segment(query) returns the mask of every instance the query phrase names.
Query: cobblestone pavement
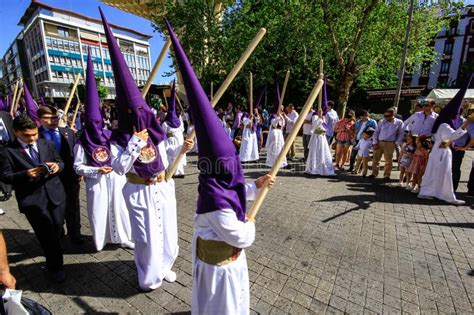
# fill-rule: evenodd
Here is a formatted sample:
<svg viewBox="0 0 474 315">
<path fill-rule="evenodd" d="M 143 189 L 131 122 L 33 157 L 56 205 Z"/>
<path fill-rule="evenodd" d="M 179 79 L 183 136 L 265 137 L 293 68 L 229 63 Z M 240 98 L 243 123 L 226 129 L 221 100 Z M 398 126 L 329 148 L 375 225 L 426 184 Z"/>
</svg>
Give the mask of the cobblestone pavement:
<svg viewBox="0 0 474 315">
<path fill-rule="evenodd" d="M 283 170 L 275 188 L 271 190 L 257 219 L 257 238 L 255 244 L 247 251 L 251 283 L 251 309 L 253 313 L 269 314 L 290 313 L 294 314 L 315 313 L 432 313 L 474 313 L 474 295 L 474 202 L 465 195 L 467 178 L 474 152 L 469 152 L 464 161 L 460 197 L 468 202 L 466 206 L 456 207 L 436 201 L 418 200 L 415 195 L 400 188 L 383 186 L 381 182 L 345 174 L 330 179 L 304 176 L 300 171 L 303 164 L 293 163 L 297 171 Z M 132 251 L 109 245 L 99 254 L 94 251 L 85 209 L 85 193 L 81 191 L 83 233 L 87 235 L 86 246 L 74 246 L 64 240 L 67 282 L 61 285 L 51 284 L 45 275 L 43 258 L 38 244 L 24 216 L 18 212 L 14 198 L 0 205 L 7 213 L 0 218 L 0 225 L 6 236 L 12 270 L 24 295 L 43 304 L 58 314 L 93 312 L 134 313 L 173 313 L 190 311 L 191 295 L 191 251 L 192 221 L 197 191 L 196 157 L 190 157 L 185 178 L 176 180 L 177 184 L 180 253 L 174 268 L 179 276 L 174 284 L 165 283 L 161 288 L 149 293 L 139 293 Z M 255 178 L 265 173 L 265 169 L 252 164 L 245 166 L 246 176 Z"/>
</svg>

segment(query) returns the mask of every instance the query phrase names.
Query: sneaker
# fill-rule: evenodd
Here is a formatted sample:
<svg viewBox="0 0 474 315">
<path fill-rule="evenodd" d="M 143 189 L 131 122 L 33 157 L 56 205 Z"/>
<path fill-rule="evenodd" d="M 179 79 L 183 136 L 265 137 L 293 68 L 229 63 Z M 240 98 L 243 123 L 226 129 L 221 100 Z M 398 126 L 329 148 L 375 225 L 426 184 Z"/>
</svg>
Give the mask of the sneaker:
<svg viewBox="0 0 474 315">
<path fill-rule="evenodd" d="M 419 193 L 419 188 L 418 187 L 415 187 L 410 191 L 414 193 Z"/>
<path fill-rule="evenodd" d="M 176 281 L 177 276 L 175 272 L 171 271 L 165 276 L 164 280 L 165 279 L 168 282 L 172 283 Z"/>
<path fill-rule="evenodd" d="M 418 193 L 417 198 L 427 200 L 431 200 L 435 199 L 433 197 L 419 194 Z"/>
<path fill-rule="evenodd" d="M 465 203 L 465 201 L 461 200 L 453 200 L 455 201 L 451 201 L 447 203 L 458 206 L 466 204 Z"/>
</svg>

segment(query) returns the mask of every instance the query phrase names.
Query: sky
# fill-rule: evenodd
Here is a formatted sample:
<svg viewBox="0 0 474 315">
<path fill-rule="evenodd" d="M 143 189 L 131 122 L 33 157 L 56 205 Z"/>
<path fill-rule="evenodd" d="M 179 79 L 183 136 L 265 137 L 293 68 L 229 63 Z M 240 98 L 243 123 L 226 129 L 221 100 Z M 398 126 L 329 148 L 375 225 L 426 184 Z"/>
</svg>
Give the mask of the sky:
<svg viewBox="0 0 474 315">
<path fill-rule="evenodd" d="M 150 21 L 132 14 L 116 9 L 96 0 L 40 0 L 38 1 L 51 6 L 77 12 L 81 14 L 95 18 L 100 19 L 98 7 L 100 5 L 107 18 L 108 22 L 133 29 L 154 36 L 149 40 L 151 51 L 151 61 L 153 65 L 161 50 L 164 43 L 159 33 L 154 31 Z M 0 0 L 0 28 L 1 32 L 0 39 L 0 57 L 1 59 L 22 27 L 17 25 L 21 17 L 30 3 L 30 0 Z M 171 59 L 168 55 L 161 66 L 159 71 L 154 80 L 155 83 L 168 83 L 173 77 L 164 77 L 163 73 L 171 71 Z"/>
</svg>

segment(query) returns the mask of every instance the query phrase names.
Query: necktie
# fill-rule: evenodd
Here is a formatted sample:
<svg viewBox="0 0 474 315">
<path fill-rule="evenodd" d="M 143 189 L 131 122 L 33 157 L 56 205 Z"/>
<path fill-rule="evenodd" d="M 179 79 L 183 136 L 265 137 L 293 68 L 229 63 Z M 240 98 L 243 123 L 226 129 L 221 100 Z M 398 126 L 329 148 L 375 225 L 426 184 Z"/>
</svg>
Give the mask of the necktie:
<svg viewBox="0 0 474 315">
<path fill-rule="evenodd" d="M 61 145 L 61 141 L 59 133 L 54 130 L 55 129 L 52 129 L 48 130 L 48 132 L 50 135 L 50 140 L 54 142 L 57 153 L 61 152 L 60 151 Z"/>
<path fill-rule="evenodd" d="M 38 165 L 41 163 L 40 158 L 38 153 L 35 149 L 33 144 L 28 144 L 29 152 L 30 156 L 37 166 Z"/>
</svg>

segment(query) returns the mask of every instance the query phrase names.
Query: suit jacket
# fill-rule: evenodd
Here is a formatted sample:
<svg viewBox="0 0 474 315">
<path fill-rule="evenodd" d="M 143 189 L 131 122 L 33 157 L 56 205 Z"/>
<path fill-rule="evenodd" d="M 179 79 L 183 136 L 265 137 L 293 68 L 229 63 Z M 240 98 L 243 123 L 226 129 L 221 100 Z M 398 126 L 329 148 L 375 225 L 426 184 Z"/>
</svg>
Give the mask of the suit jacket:
<svg viewBox="0 0 474 315">
<path fill-rule="evenodd" d="M 63 183 L 78 183 L 79 175 L 77 175 L 73 168 L 74 160 L 74 147 L 77 141 L 77 138 L 74 132 L 70 128 L 66 127 L 59 127 L 59 132 L 61 136 L 61 148 L 59 154 L 61 158 L 64 163 L 64 170 L 60 176 Z M 42 126 L 40 129 L 40 137 L 46 140 L 45 134 L 45 130 Z"/>
<path fill-rule="evenodd" d="M 0 118 L 2 118 L 10 137 L 10 143 L 12 143 L 16 138 L 16 137 L 13 131 L 13 120 L 10 114 L 11 113 L 9 113 L 5 111 L 0 111 Z"/>
<path fill-rule="evenodd" d="M 8 184 L 13 185 L 20 212 L 25 212 L 39 204 L 47 204 L 50 200 L 54 205 L 59 205 L 65 202 L 65 191 L 57 173 L 46 177 L 43 176 L 36 180 L 31 179 L 26 172 L 27 170 L 35 167 L 35 163 L 17 140 L 0 151 L 0 180 Z M 56 162 L 60 168 L 59 172 L 63 171 L 64 165 L 53 144 L 43 139 L 37 139 L 37 146 L 41 163 L 52 162 Z"/>
</svg>

